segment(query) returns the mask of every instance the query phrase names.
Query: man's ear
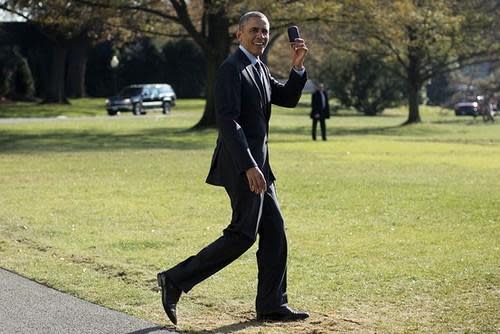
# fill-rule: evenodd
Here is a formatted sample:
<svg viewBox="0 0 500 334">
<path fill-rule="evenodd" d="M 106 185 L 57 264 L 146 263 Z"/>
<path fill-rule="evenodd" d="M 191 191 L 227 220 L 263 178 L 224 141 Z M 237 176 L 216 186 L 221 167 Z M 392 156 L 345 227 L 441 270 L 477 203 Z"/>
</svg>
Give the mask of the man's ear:
<svg viewBox="0 0 500 334">
<path fill-rule="evenodd" d="M 241 31 L 242 30 L 238 29 L 235 34 L 235 35 L 238 40 L 239 41 L 240 41 Z"/>
</svg>

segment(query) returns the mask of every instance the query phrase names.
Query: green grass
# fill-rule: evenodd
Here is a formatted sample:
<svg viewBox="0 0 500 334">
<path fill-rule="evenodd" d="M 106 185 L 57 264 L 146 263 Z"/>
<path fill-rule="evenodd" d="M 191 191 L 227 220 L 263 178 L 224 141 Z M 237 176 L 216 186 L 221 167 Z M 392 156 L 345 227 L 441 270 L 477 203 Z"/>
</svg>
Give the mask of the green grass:
<svg viewBox="0 0 500 334">
<path fill-rule="evenodd" d="M 21 117 L 47 117 L 70 116 L 93 116 L 105 113 L 105 99 L 83 98 L 85 99 L 80 99 L 70 100 L 70 104 L 44 104 L 27 102 L 5 103 L 0 103 L 0 118 Z"/>
<path fill-rule="evenodd" d="M 108 115 L 105 109 L 105 98 L 83 98 L 77 99 L 69 100 L 69 104 L 46 104 L 26 102 L 0 102 L 0 119 L 5 118 L 33 118 L 56 117 L 64 117 L 87 116 L 91 117 Z M 201 110 L 203 107 L 203 101 L 198 99 L 183 100 L 181 105 L 174 108 L 177 111 L 183 111 L 196 109 Z M 131 114 L 125 112 L 124 115 Z"/>
<path fill-rule="evenodd" d="M 270 152 L 289 240 L 289 296 L 292 305 L 312 312 L 311 320 L 297 324 L 261 324 L 252 322 L 256 281 L 255 246 L 238 260 L 185 295 L 178 305 L 181 332 L 301 333 L 356 332 L 412 333 L 491 333 L 500 331 L 499 311 L 500 125 L 453 116 L 450 110 L 422 107 L 423 124 L 404 127 L 399 126 L 406 118 L 406 109 L 390 110 L 380 117 L 362 117 L 346 110 L 328 120 L 329 142 L 311 142 L 306 96 L 301 107 L 294 110 L 274 109 L 271 123 Z M 88 300 L 166 325 L 155 281 L 156 272 L 174 265 L 219 236 L 230 219 L 229 202 L 223 190 L 204 183 L 216 137 L 214 129 L 197 132 L 185 131 L 201 117 L 202 101 L 181 100 L 171 115 L 164 117 L 159 112 L 145 117 L 89 117 L 0 123 L 0 266 Z M 81 100 L 57 111 L 65 115 L 104 115 L 100 100 Z M 39 113 L 37 107 L 20 105 L 27 117 Z"/>
</svg>

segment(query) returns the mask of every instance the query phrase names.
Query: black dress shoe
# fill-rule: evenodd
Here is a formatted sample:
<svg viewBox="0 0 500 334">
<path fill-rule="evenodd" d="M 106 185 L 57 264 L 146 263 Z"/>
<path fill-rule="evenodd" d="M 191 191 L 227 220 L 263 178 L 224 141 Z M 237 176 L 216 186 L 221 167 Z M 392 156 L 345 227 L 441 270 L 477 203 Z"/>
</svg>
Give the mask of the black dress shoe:
<svg viewBox="0 0 500 334">
<path fill-rule="evenodd" d="M 162 303 L 165 311 L 168 317 L 172 322 L 175 326 L 177 324 L 176 305 L 181 295 L 182 291 L 175 286 L 166 276 L 165 272 L 161 272 L 157 274 L 158 285 L 161 289 L 162 293 Z"/>
<path fill-rule="evenodd" d="M 271 312 L 261 313 L 257 312 L 257 320 L 264 321 L 292 321 L 303 320 L 309 317 L 309 314 L 306 312 L 297 311 L 287 306 L 283 306 L 276 310 Z"/>
</svg>

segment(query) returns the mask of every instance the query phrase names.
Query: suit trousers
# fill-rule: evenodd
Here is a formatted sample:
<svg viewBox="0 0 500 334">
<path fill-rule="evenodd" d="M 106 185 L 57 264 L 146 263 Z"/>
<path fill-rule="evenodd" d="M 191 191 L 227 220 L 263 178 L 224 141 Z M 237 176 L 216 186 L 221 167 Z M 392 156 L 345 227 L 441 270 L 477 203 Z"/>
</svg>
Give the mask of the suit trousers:
<svg viewBox="0 0 500 334">
<path fill-rule="evenodd" d="M 222 236 L 204 248 L 197 254 L 186 259 L 166 272 L 166 276 L 182 291 L 187 292 L 197 284 L 220 270 L 235 260 L 253 245 L 259 234 L 259 245 L 257 253 L 258 275 L 258 284 L 256 300 L 256 312 L 269 312 L 287 304 L 286 286 L 287 258 L 287 241 L 284 227 L 284 223 L 276 195 L 275 187 L 272 183 L 265 193 L 257 195 L 248 190 L 233 190 L 225 188 L 231 201 L 232 213 L 232 218 L 230 223 L 224 231 Z"/>
<path fill-rule="evenodd" d="M 318 120 L 320 123 L 321 133 L 323 141 L 324 140 L 326 140 L 326 128 L 325 119 L 323 118 L 318 118 L 320 119 L 313 118 L 312 129 L 312 136 L 313 140 L 316 140 L 317 126 Z"/>
</svg>

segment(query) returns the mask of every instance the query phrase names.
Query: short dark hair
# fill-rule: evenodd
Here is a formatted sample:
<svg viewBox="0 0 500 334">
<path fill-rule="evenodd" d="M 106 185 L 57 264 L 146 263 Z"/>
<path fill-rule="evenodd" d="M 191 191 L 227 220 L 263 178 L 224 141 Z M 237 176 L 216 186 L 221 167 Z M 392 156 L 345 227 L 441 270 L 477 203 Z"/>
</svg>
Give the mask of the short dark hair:
<svg viewBox="0 0 500 334">
<path fill-rule="evenodd" d="M 253 17 L 260 18 L 266 20 L 269 24 L 269 21 L 267 17 L 262 13 L 258 11 L 251 11 L 242 15 L 239 20 L 239 24 L 238 29 L 241 30 L 242 30 L 244 25 L 246 24 L 249 19 Z"/>
</svg>

